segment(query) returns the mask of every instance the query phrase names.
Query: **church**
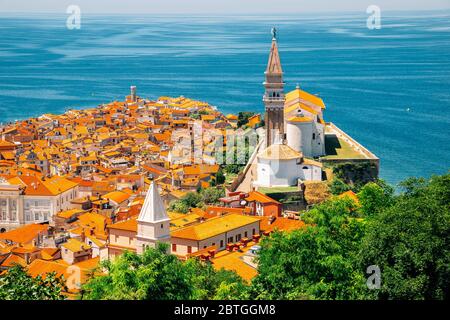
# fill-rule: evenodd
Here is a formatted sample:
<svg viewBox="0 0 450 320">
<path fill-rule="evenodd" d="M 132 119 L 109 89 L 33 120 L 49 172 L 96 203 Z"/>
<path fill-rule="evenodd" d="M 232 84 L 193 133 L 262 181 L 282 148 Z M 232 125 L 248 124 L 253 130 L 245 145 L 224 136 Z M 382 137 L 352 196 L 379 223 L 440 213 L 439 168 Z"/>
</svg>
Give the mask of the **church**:
<svg viewBox="0 0 450 320">
<path fill-rule="evenodd" d="M 283 72 L 279 54 L 275 27 L 272 31 L 272 42 L 265 74 L 263 102 L 265 106 L 265 146 L 257 155 L 257 178 L 253 183 L 253 187 L 283 187 L 299 185 L 303 181 L 322 181 L 322 164 L 314 159 L 325 155 L 325 123 L 323 119 L 323 112 L 325 106 L 321 98 L 302 90 L 298 84 L 294 91 L 284 94 Z"/>
</svg>

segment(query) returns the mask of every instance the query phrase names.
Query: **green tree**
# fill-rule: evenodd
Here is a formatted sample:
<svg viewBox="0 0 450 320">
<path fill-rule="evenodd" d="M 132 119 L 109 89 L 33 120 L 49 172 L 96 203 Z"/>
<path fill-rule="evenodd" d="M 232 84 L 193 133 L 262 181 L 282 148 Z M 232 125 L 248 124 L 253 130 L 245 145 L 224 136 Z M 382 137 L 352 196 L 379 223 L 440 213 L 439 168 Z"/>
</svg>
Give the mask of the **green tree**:
<svg viewBox="0 0 450 320">
<path fill-rule="evenodd" d="M 362 244 L 360 252 L 361 270 L 370 265 L 377 265 L 381 270 L 381 288 L 377 290 L 372 290 L 368 293 L 368 297 L 382 299 L 448 299 L 450 287 L 450 174 L 439 177 L 435 176 L 428 183 L 421 179 L 408 179 L 401 184 L 407 191 L 396 198 L 395 203 L 384 210 L 374 219 L 368 223 L 367 234 Z"/>
<path fill-rule="evenodd" d="M 344 182 L 344 181 L 340 179 L 335 177 L 332 181 L 329 186 L 330 192 L 334 195 L 339 195 L 349 190 L 351 190 L 351 187 Z"/>
<path fill-rule="evenodd" d="M 258 259 L 259 263 L 258 269 L 259 273 L 252 283 L 251 296 L 255 298 L 272 299 L 356 299 L 362 296 L 364 289 L 364 276 L 358 268 L 356 259 L 359 249 L 360 242 L 364 234 L 364 223 L 359 219 L 354 219 L 352 211 L 353 203 L 347 199 L 334 199 L 316 206 L 304 215 L 305 220 L 310 226 L 288 233 L 275 232 L 268 238 L 263 239 L 262 246 Z"/>
<path fill-rule="evenodd" d="M 210 188 L 199 189 L 198 192 L 190 192 L 185 195 L 182 199 L 178 200 L 171 201 L 169 205 L 169 211 L 184 213 L 188 213 L 191 208 L 203 208 L 207 204 L 215 204 L 219 203 L 219 198 L 224 197 L 225 195 L 225 190 L 221 187 L 208 187 Z"/>
<path fill-rule="evenodd" d="M 200 192 L 202 199 L 203 202 L 207 204 L 218 204 L 220 198 L 225 196 L 225 192 L 224 188 L 218 187 L 209 187 L 211 188 L 206 188 L 201 190 Z"/>
<path fill-rule="evenodd" d="M 371 217 L 378 214 L 388 207 L 393 204 L 394 198 L 393 199 L 394 192 L 393 188 L 388 185 L 381 180 L 376 183 L 372 182 L 367 183 L 360 191 L 357 195 L 361 206 L 360 210 L 364 217 Z"/>
<path fill-rule="evenodd" d="M 183 200 L 172 200 L 169 205 L 168 210 L 169 208 L 169 211 L 181 213 L 188 213 L 190 208 L 189 207 Z"/>
<path fill-rule="evenodd" d="M 167 253 L 168 246 L 164 244 L 158 244 L 157 248 L 147 248 L 143 254 L 139 255 L 135 253 L 127 252 L 116 258 L 115 262 L 103 262 L 102 267 L 107 271 L 106 275 L 94 276 L 83 287 L 83 299 L 94 300 L 105 299 L 124 300 L 169 300 L 192 299 L 217 299 L 221 298 L 238 299 L 246 292 L 246 284 L 236 273 L 224 270 L 216 271 L 211 264 L 192 259 L 185 262 L 181 261 L 174 255 Z"/>
<path fill-rule="evenodd" d="M 238 115 L 238 119 L 237 126 L 240 127 L 248 123 L 248 119 L 252 116 L 255 115 L 255 112 L 239 112 Z"/>
<path fill-rule="evenodd" d="M 225 177 L 221 168 L 220 168 L 216 174 L 215 179 L 215 185 L 222 185 L 225 181 Z"/>
<path fill-rule="evenodd" d="M 26 270 L 21 265 L 15 265 L 9 269 L 6 273 L 0 276 L 0 300 L 63 300 L 65 296 L 61 293 L 65 290 L 64 279 L 61 277 L 57 277 L 55 273 L 50 273 L 45 275 L 41 275 L 34 278 L 27 274 Z"/>
</svg>

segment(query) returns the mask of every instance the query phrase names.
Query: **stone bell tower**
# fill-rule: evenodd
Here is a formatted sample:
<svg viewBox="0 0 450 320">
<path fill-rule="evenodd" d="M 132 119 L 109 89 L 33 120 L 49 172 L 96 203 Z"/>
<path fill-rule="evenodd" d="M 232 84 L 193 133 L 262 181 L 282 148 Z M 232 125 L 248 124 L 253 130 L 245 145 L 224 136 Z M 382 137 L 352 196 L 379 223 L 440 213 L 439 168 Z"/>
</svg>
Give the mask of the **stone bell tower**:
<svg viewBox="0 0 450 320">
<path fill-rule="evenodd" d="M 285 100 L 284 89 L 283 74 L 278 50 L 276 33 L 276 29 L 272 27 L 272 43 L 269 56 L 268 64 L 265 73 L 265 80 L 263 84 L 265 88 L 265 92 L 263 97 L 263 101 L 265 105 L 265 118 L 266 140 L 267 147 L 273 144 L 274 141 L 284 136 L 284 106 Z"/>
</svg>

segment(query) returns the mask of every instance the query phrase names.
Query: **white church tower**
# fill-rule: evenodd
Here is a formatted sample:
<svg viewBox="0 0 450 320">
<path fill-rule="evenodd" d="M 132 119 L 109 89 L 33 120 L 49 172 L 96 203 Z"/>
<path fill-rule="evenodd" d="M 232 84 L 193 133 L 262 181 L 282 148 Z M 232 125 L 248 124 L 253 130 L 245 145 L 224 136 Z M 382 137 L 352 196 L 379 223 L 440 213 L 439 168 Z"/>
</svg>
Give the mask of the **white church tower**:
<svg viewBox="0 0 450 320">
<path fill-rule="evenodd" d="M 161 242 L 170 243 L 170 220 L 165 209 L 164 205 L 155 182 L 152 182 L 145 198 L 143 206 L 137 219 L 137 238 L 136 245 L 137 253 L 140 254 L 144 251 L 146 247 L 155 247 L 157 242 Z"/>
</svg>

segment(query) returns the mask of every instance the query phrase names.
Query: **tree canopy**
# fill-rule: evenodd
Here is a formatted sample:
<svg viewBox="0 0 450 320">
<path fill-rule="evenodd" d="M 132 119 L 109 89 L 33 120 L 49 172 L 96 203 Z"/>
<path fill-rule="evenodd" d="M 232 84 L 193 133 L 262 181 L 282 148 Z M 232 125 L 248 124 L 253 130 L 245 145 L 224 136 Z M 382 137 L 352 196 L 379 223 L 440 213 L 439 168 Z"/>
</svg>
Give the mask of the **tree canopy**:
<svg viewBox="0 0 450 320">
<path fill-rule="evenodd" d="M 0 300 L 60 300 L 64 299 L 64 295 L 61 293 L 65 290 L 64 280 L 62 277 L 58 277 L 53 273 L 38 276 L 34 278 L 27 274 L 26 270 L 18 264 L 10 268 L 9 268 L 7 272 L 0 276 Z"/>
<path fill-rule="evenodd" d="M 121 299 L 160 300 L 205 299 L 238 299 L 245 291 L 245 284 L 241 278 L 233 272 L 224 270 L 216 271 L 211 264 L 192 259 L 185 262 L 180 261 L 176 256 L 167 253 L 167 244 L 158 244 L 157 248 L 147 248 L 142 255 L 126 251 L 113 262 L 107 261 L 101 265 L 107 271 L 106 275 L 97 276 L 89 280 L 83 287 L 83 299 L 93 300 L 102 299 L 123 300 Z"/>
<path fill-rule="evenodd" d="M 309 227 L 289 233 L 276 233 L 262 241 L 262 248 L 259 259 L 259 274 L 252 284 L 252 296 L 256 298 L 281 299 L 448 299 L 450 284 L 450 175 L 432 177 L 429 181 L 412 178 L 401 183 L 402 193 L 395 195 L 391 187 L 380 181 L 367 183 L 358 193 L 360 203 L 356 210 L 350 199 L 333 198 L 315 207 L 303 216 Z M 369 289 L 366 283 L 368 279 L 367 268 L 376 265 L 381 271 L 381 285 L 379 289 Z"/>
</svg>

